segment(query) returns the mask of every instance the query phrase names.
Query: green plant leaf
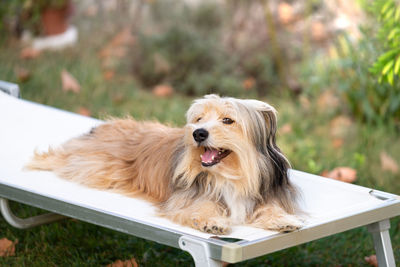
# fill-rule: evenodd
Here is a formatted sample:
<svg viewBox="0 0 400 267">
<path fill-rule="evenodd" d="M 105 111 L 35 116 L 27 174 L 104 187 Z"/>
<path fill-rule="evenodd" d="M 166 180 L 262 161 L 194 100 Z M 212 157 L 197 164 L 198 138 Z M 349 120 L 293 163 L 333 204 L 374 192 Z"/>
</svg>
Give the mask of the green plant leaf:
<svg viewBox="0 0 400 267">
<path fill-rule="evenodd" d="M 394 61 L 390 60 L 392 61 L 390 61 L 387 63 L 386 64 L 384 67 L 382 71 L 382 75 L 385 75 L 387 72 L 388 74 L 388 72 L 393 65 L 394 63 Z"/>
<path fill-rule="evenodd" d="M 398 52 L 399 49 L 397 48 L 398 49 L 393 49 L 385 53 L 379 57 L 378 62 L 385 62 Z"/>
<path fill-rule="evenodd" d="M 396 37 L 396 33 L 397 35 L 400 31 L 400 28 L 396 27 L 397 28 L 392 29 L 389 34 L 387 38 L 389 40 L 391 40 L 395 38 Z"/>
<path fill-rule="evenodd" d="M 389 83 L 393 86 L 394 79 L 394 75 L 393 70 L 392 68 L 388 73 L 387 75 L 387 79 Z M 391 62 L 393 62 L 392 60 Z"/>
<path fill-rule="evenodd" d="M 381 10 L 381 14 L 384 15 L 389 8 L 390 8 L 393 3 L 392 1 L 387 1 L 384 5 Z"/>
<path fill-rule="evenodd" d="M 396 21 L 400 19 L 400 6 L 397 6 L 394 18 L 395 20 Z"/>
<path fill-rule="evenodd" d="M 388 19 L 389 20 L 393 19 L 393 15 L 395 11 L 394 9 L 389 9 L 384 16 L 384 20 L 388 21 L 389 23 Z"/>
<path fill-rule="evenodd" d="M 396 62 L 394 66 L 394 73 L 396 74 L 400 74 L 399 72 L 400 70 L 400 54 L 397 58 Z"/>
</svg>

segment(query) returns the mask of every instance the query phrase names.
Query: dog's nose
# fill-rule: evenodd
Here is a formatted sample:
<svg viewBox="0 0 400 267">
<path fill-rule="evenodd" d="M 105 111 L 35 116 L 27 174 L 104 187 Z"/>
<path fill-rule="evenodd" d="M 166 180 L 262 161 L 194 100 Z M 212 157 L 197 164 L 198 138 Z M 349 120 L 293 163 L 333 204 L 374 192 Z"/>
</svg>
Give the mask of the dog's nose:
<svg viewBox="0 0 400 267">
<path fill-rule="evenodd" d="M 207 139 L 208 135 L 209 135 L 208 131 L 202 128 L 198 129 L 196 129 L 193 133 L 193 137 L 196 142 L 200 143 Z"/>
</svg>

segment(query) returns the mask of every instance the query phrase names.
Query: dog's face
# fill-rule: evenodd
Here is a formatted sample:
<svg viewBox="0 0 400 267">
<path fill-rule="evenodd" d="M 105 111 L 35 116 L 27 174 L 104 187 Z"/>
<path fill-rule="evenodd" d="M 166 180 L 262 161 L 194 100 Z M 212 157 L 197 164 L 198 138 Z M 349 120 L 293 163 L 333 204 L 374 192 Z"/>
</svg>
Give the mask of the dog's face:
<svg viewBox="0 0 400 267">
<path fill-rule="evenodd" d="M 187 113 L 187 124 L 185 128 L 185 144 L 190 153 L 192 168 L 200 169 L 210 173 L 215 173 L 230 179 L 239 179 L 245 175 L 251 175 L 253 169 L 259 168 L 254 164 L 267 152 L 267 144 L 274 141 L 276 126 L 276 122 L 275 109 L 266 103 L 255 100 L 243 100 L 231 98 L 222 98 L 215 95 L 208 95 L 201 99 L 195 101 Z"/>
</svg>

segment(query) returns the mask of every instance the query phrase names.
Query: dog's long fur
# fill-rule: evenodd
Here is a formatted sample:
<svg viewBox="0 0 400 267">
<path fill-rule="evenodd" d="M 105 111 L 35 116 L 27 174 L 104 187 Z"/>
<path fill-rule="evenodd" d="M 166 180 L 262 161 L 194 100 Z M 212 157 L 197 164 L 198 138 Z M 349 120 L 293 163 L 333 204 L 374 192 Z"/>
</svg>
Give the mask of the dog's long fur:
<svg viewBox="0 0 400 267">
<path fill-rule="evenodd" d="M 93 129 L 88 133 L 67 142 L 60 147 L 44 153 L 35 153 L 33 160 L 27 165 L 28 169 L 53 171 L 59 176 L 91 187 L 114 190 L 124 194 L 145 196 L 159 207 L 160 214 L 178 223 L 211 233 L 218 234 L 229 233 L 231 224 L 248 224 L 266 229 L 282 231 L 292 231 L 301 227 L 302 223 L 295 214 L 296 210 L 296 191 L 289 181 L 287 174 L 289 163 L 275 143 L 276 125 L 276 110 L 266 103 L 255 100 L 244 100 L 208 95 L 201 99 L 196 100 L 187 112 L 187 125 L 183 128 L 172 128 L 155 122 L 138 122 L 132 119 L 117 119 L 111 120 Z M 202 166 L 202 156 L 205 152 L 205 148 L 223 148 L 232 152 L 211 167 Z M 193 132 L 198 129 L 205 129 L 208 133 L 207 139 L 200 142 L 193 139 Z M 224 118 L 232 119 L 232 123 L 224 123 Z"/>
</svg>

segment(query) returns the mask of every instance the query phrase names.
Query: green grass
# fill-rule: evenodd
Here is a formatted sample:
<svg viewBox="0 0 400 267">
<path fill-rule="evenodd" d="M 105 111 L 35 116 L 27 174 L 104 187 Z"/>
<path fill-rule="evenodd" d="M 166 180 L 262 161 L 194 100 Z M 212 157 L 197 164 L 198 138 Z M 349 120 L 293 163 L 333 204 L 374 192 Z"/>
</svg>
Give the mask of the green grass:
<svg viewBox="0 0 400 267">
<path fill-rule="evenodd" d="M 99 40 L 83 36 L 79 46 L 62 52 L 48 52 L 33 60 L 19 60 L 19 46 L 10 40 L 6 41 L 0 51 L 0 79 L 18 83 L 14 71 L 15 67 L 23 67 L 31 71 L 32 75 L 28 81 L 20 85 L 23 98 L 75 112 L 81 107 L 88 108 L 94 117 L 121 116 L 129 114 L 140 120 L 157 120 L 174 125 L 184 125 L 184 114 L 193 99 L 178 95 L 168 98 L 157 98 L 147 91 L 141 90 L 130 74 L 129 68 L 118 68 L 114 79 L 107 81 L 103 78 L 101 64 L 97 54 L 107 36 Z M 349 166 L 357 169 L 358 177 L 357 184 L 400 194 L 399 174 L 382 171 L 379 158 L 380 151 L 385 151 L 398 161 L 400 157 L 400 143 L 399 134 L 389 126 L 376 127 L 353 123 L 344 138 L 344 146 L 334 149 L 330 135 L 330 120 L 341 113 L 340 109 L 326 112 L 317 108 L 312 98 L 310 108 L 304 108 L 294 98 L 271 96 L 267 101 L 277 107 L 280 119 L 279 124 L 291 123 L 293 132 L 278 137 L 278 142 L 296 169 L 317 173 L 339 166 Z M 0 218 L 0 238 L 5 237 L 12 240 L 18 240 L 16 247 L 16 255 L 11 257 L 0 257 L 0 266 L 91 266 L 106 265 L 118 259 L 124 260 L 135 257 L 139 264 L 145 266 L 186 266 L 193 264 L 189 254 L 176 249 L 75 220 L 68 220 L 27 230 L 18 230 L 8 225 L 4 220 Z M 374 253 L 371 237 L 364 227 L 284 250 L 238 264 L 233 266 L 367 266 L 363 258 Z M 83 87 L 80 93 L 63 92 L 61 88 L 60 73 L 64 68 L 74 75 Z M 391 238 L 397 262 L 400 262 L 400 219 L 392 219 Z M 13 207 L 20 216 L 34 215 L 41 211 L 14 202 Z"/>
</svg>

